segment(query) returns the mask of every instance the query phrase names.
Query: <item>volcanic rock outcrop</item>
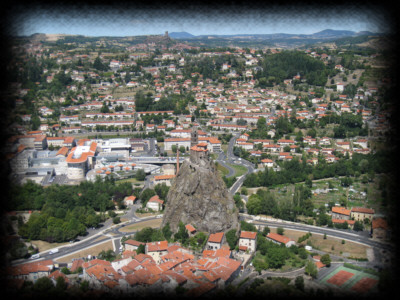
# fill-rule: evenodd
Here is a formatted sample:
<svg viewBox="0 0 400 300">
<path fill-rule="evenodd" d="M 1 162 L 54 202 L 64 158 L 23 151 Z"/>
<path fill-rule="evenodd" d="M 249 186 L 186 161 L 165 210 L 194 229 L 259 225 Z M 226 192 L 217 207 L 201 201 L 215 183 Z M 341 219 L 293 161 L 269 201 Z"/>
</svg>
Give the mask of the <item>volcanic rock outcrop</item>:
<svg viewBox="0 0 400 300">
<path fill-rule="evenodd" d="M 197 144 L 195 139 L 194 141 L 195 145 L 190 148 L 190 160 L 184 161 L 168 193 L 163 220 L 161 227 L 169 223 L 172 231 L 177 233 L 180 220 L 185 224 L 191 224 L 199 231 L 212 233 L 221 232 L 225 232 L 231 229 L 239 230 L 238 212 L 233 199 L 213 162 L 208 156 L 207 145 L 203 143 Z"/>
</svg>

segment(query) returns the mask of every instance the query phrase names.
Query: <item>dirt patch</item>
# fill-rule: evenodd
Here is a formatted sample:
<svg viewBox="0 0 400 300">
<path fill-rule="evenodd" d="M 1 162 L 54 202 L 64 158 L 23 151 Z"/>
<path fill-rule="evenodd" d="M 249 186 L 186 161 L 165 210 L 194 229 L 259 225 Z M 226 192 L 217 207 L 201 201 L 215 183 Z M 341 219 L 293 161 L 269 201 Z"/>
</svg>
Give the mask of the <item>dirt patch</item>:
<svg viewBox="0 0 400 300">
<path fill-rule="evenodd" d="M 148 212 L 150 213 L 136 213 L 136 216 L 140 218 L 153 217 L 159 214 L 157 213 L 152 213 Z"/>
<path fill-rule="evenodd" d="M 159 228 L 161 225 L 162 221 L 161 217 L 160 219 L 146 221 L 142 222 L 139 224 L 135 224 L 128 226 L 122 227 L 124 228 L 119 229 L 120 232 L 129 233 L 131 232 L 140 230 L 146 227 L 157 228 Z"/>
<path fill-rule="evenodd" d="M 84 249 L 75 253 L 63 257 L 56 260 L 57 262 L 62 263 L 69 263 L 73 260 L 71 259 L 76 259 L 86 257 L 89 255 L 93 256 L 97 256 L 101 251 L 114 250 L 113 247 L 113 243 L 112 241 L 108 241 L 106 242 L 95 246 L 90 248 Z"/>
<path fill-rule="evenodd" d="M 370 247 L 360 244 L 351 242 L 346 240 L 344 245 L 342 243 L 342 239 L 334 238 L 328 235 L 325 240 L 323 235 L 313 233 L 312 236 L 300 244 L 307 245 L 307 241 L 310 241 L 312 247 L 319 250 L 326 252 L 333 255 L 342 256 L 346 253 L 347 257 L 358 258 L 368 258 L 367 251 Z M 288 237 L 293 240 L 299 245 L 297 242 L 299 238 L 307 233 L 306 231 L 303 232 L 299 231 L 289 230 L 285 229 L 283 235 Z M 271 232 L 276 232 L 276 228 L 271 228 Z"/>
<path fill-rule="evenodd" d="M 25 243 L 28 245 L 32 244 L 35 248 L 38 248 L 38 251 L 41 252 L 54 248 L 55 248 L 69 244 L 70 243 L 49 243 L 44 241 L 38 240 L 32 240 L 32 241 Z"/>
</svg>

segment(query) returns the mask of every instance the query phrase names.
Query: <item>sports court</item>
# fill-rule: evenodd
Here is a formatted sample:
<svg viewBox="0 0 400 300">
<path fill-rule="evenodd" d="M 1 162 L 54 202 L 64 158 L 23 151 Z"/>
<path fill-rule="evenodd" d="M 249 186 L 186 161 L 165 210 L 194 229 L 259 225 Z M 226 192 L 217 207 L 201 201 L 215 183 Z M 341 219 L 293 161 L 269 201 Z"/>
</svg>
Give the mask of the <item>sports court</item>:
<svg viewBox="0 0 400 300">
<path fill-rule="evenodd" d="M 353 291 L 362 294 L 370 292 L 375 290 L 377 286 L 378 282 L 378 277 L 374 275 L 364 272 L 352 269 L 342 266 L 340 266 L 320 280 L 320 282 L 329 286 L 336 287 Z"/>
</svg>

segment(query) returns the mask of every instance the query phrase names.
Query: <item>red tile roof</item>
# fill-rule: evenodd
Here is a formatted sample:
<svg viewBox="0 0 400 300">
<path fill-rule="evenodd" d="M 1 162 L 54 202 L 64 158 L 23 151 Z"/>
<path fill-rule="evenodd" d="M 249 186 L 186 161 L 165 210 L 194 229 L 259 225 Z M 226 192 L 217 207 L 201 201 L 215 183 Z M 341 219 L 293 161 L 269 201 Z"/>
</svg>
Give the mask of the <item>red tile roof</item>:
<svg viewBox="0 0 400 300">
<path fill-rule="evenodd" d="M 192 233 L 196 231 L 196 229 L 190 224 L 188 224 L 185 226 L 188 231 L 188 232 Z"/>
<path fill-rule="evenodd" d="M 375 229 L 379 228 L 386 229 L 388 228 L 388 225 L 386 220 L 382 218 L 377 218 L 372 220 L 372 228 Z"/>
<path fill-rule="evenodd" d="M 342 224 L 346 222 L 349 224 L 347 225 L 354 225 L 355 221 L 354 220 L 350 220 L 336 219 L 332 219 L 332 222 L 338 224 Z"/>
<path fill-rule="evenodd" d="M 223 239 L 224 233 L 222 232 L 218 232 L 220 233 L 211 234 L 209 237 L 208 242 L 219 243 L 223 242 L 222 241 L 222 237 Z"/>
<path fill-rule="evenodd" d="M 161 241 L 148 243 L 146 244 L 147 248 L 147 252 L 162 251 L 166 251 L 168 247 L 168 241 L 164 240 L 166 241 Z"/>
<path fill-rule="evenodd" d="M 257 234 L 256 232 L 242 231 L 240 235 L 240 238 L 251 239 L 256 239 Z"/>
<path fill-rule="evenodd" d="M 355 207 L 351 209 L 351 212 L 364 213 L 373 214 L 375 213 L 373 209 L 366 208 L 362 207 Z"/>
<path fill-rule="evenodd" d="M 269 233 L 267 236 L 267 238 L 274 240 L 278 242 L 286 244 L 291 241 L 292 241 L 291 239 L 285 236 L 275 233 Z"/>
<path fill-rule="evenodd" d="M 138 246 L 137 247 L 143 244 L 144 245 L 145 243 L 130 239 L 128 240 L 126 240 L 125 243 L 126 244 L 134 246 Z"/>
<path fill-rule="evenodd" d="M 333 208 L 332 206 L 332 213 L 336 213 L 344 215 L 350 216 L 351 210 L 349 210 L 343 207 L 338 207 L 334 206 Z"/>
</svg>

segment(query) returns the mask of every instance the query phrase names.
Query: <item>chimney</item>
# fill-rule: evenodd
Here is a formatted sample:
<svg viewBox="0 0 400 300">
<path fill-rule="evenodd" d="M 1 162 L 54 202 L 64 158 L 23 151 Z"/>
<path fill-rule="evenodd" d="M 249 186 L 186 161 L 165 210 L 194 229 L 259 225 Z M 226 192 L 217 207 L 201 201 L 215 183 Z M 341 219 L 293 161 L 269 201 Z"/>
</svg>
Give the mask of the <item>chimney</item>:
<svg viewBox="0 0 400 300">
<path fill-rule="evenodd" d="M 177 149 L 177 163 L 176 176 L 178 174 L 179 170 L 179 149 Z"/>
</svg>

